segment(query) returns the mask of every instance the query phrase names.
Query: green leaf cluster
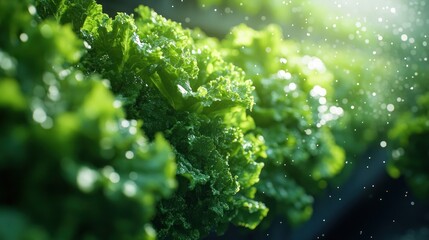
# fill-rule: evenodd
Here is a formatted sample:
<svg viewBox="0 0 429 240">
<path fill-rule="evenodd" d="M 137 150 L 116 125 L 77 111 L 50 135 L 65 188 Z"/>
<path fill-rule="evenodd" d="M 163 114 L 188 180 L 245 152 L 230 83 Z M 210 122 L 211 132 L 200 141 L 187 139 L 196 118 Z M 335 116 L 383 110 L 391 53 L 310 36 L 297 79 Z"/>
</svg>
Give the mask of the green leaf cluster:
<svg viewBox="0 0 429 240">
<path fill-rule="evenodd" d="M 345 109 L 344 117 L 333 127 L 336 140 L 347 152 L 349 163 L 356 163 L 356 157 L 362 154 L 373 144 L 386 140 L 388 134 L 393 141 L 393 148 L 389 148 L 393 161 L 387 169 L 391 176 L 397 177 L 402 173 L 418 195 L 428 195 L 428 185 L 427 156 L 424 146 L 423 139 L 426 133 L 425 126 L 428 116 L 424 113 L 426 106 L 422 102 L 428 90 L 427 85 L 428 74 L 427 27 L 417 19 L 411 20 L 411 27 L 404 28 L 410 31 L 403 35 L 390 30 L 401 23 L 410 15 L 422 15 L 422 18 L 427 18 L 428 4 L 410 4 L 406 1 L 391 2 L 391 13 L 377 19 L 370 17 L 379 11 L 362 6 L 370 3 L 359 2 L 361 9 L 353 13 L 353 9 L 347 9 L 347 4 L 324 4 L 320 1 L 297 0 L 293 1 L 273 0 L 262 1 L 252 0 L 247 1 L 235 0 L 199 0 L 198 5 L 211 11 L 215 8 L 222 10 L 222 14 L 234 14 L 245 18 L 248 23 L 255 25 L 268 21 L 280 24 L 284 29 L 288 29 L 288 36 L 300 42 L 303 52 L 314 54 L 320 57 L 335 76 L 335 98 L 339 105 Z M 350 171 L 354 168 L 350 164 L 346 171 Z M 389 104 L 395 108 L 390 110 L 386 109 Z M 396 8 L 401 10 L 396 13 Z M 406 38 L 401 40 L 401 35 Z"/>
<path fill-rule="evenodd" d="M 177 171 L 178 189 L 172 197 L 159 203 L 155 223 L 160 239 L 199 239 L 214 230 L 221 233 L 231 223 L 249 228 L 255 228 L 266 214 L 268 210 L 262 202 L 254 200 L 256 190 L 254 186 L 258 181 L 263 164 L 255 161 L 258 157 L 264 155 L 263 138 L 250 132 L 255 124 L 245 111 L 252 109 L 254 102 L 252 92 L 254 88 L 250 80 L 246 80 L 244 72 L 237 67 L 223 60 L 220 53 L 206 46 L 199 46 L 191 36 L 191 31 L 183 29 L 178 23 L 166 19 L 145 7 L 137 8 L 134 16 L 121 13 L 111 18 L 101 12 L 99 5 L 85 1 L 56 1 L 57 7 L 50 9 L 51 2 L 39 1 L 38 8 L 48 16 L 54 16 L 59 22 L 71 24 L 85 42 L 87 50 L 78 67 L 87 74 L 96 73 L 110 80 L 112 91 L 124 102 L 127 118 L 144 120 L 143 129 L 150 139 L 154 138 L 160 131 L 171 144 L 177 160 Z"/>
<path fill-rule="evenodd" d="M 126 119 L 121 104 L 109 90 L 107 81 L 95 76 L 85 74 L 74 67 L 83 52 L 83 45 L 69 26 L 62 26 L 51 20 L 41 21 L 34 6 L 23 0 L 11 1 L 0 0 L 0 27 L 2 31 L 0 38 L 0 111 L 2 116 L 0 120 L 0 174 L 2 178 L 0 185 L 0 238 L 8 240 L 27 239 L 154 239 L 156 235 L 150 223 L 155 213 L 155 205 L 160 198 L 169 196 L 176 184 L 174 177 L 176 168 L 172 148 L 161 135 L 152 136 L 152 143 L 142 134 L 140 121 Z"/>
<path fill-rule="evenodd" d="M 223 41 L 201 39 L 205 44 L 218 45 L 224 58 L 242 68 L 246 73 L 246 77 L 252 79 L 255 86 L 254 96 L 255 100 L 255 106 L 249 114 L 254 120 L 256 127 L 253 131 L 255 135 L 260 135 L 265 139 L 266 151 L 266 157 L 263 161 L 265 166 L 257 186 L 258 191 L 257 198 L 267 203 L 272 212 L 285 214 L 291 224 L 301 223 L 311 217 L 312 209 L 313 195 L 327 186 L 326 180 L 332 177 L 342 169 L 345 159 L 345 153 L 335 142 L 329 126 L 342 115 L 344 110 L 332 103 L 333 91 L 332 87 L 333 77 L 321 60 L 316 57 L 307 55 L 300 55 L 300 50 L 297 44 L 282 39 L 282 31 L 275 25 L 270 25 L 259 31 L 254 30 L 244 25 L 240 25 L 231 30 Z"/>
<path fill-rule="evenodd" d="M 251 229 L 256 228 L 271 208 L 273 214 L 280 213 L 287 216 L 290 223 L 299 224 L 311 216 L 313 196 L 327 185 L 327 180 L 340 171 L 344 163 L 344 151 L 335 143 L 329 125 L 343 114 L 343 109 L 332 103 L 333 77 L 319 57 L 302 54 L 297 44 L 282 39 L 282 31 L 272 24 L 259 32 L 243 25 L 237 27 L 222 41 L 206 37 L 201 31 L 184 29 L 179 23 L 168 20 L 146 7 L 138 7 L 133 14 L 119 13 L 113 18 L 103 13 L 101 6 L 90 0 L 39 0 L 32 6 L 23 1 L 13 4 L 0 3 L 10 9 L 2 11 L 1 26 L 8 33 L 1 37 L 0 86 L 7 94 L 0 97 L 0 107 L 8 116 L 1 120 L 1 135 L 0 171 L 6 174 L 5 188 L 19 173 L 25 176 L 16 189 L 17 194 L 5 194 L 0 200 L 7 208 L 0 211 L 0 222 L 7 218 L 16 219 L 18 230 L 0 228 L 0 233 L 12 239 L 19 239 L 18 232 L 42 237 L 36 239 L 60 238 L 65 239 L 152 239 L 156 236 L 150 224 L 151 219 L 160 239 L 199 239 L 214 231 L 221 234 L 231 223 Z M 177 192 L 171 193 L 177 181 Z"/>
</svg>

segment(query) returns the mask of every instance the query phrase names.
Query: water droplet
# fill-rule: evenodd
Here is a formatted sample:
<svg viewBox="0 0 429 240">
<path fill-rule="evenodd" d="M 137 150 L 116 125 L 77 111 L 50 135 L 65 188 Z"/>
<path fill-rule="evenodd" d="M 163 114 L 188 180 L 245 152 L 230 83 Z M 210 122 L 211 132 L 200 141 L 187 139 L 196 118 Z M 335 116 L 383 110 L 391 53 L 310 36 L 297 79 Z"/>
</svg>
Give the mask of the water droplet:
<svg viewBox="0 0 429 240">
<path fill-rule="evenodd" d="M 388 104 L 387 107 L 386 107 L 389 112 L 393 112 L 394 110 L 394 105 L 392 104 Z"/>
<path fill-rule="evenodd" d="M 76 73 L 75 78 L 77 81 L 82 81 L 84 78 L 84 76 L 81 72 L 77 72 L 79 73 Z"/>
<path fill-rule="evenodd" d="M 122 120 L 121 122 L 121 126 L 124 128 L 128 128 L 130 126 L 130 122 L 127 120 Z"/>
<path fill-rule="evenodd" d="M 291 79 L 292 76 L 291 73 L 287 72 L 283 70 L 279 70 L 281 71 L 278 71 L 277 75 L 279 78 L 288 80 Z"/>
<path fill-rule="evenodd" d="M 92 48 L 90 44 L 88 42 L 84 41 L 83 44 L 84 42 L 84 47 L 87 49 L 91 49 Z"/>
<path fill-rule="evenodd" d="M 131 197 L 135 196 L 137 192 L 137 187 L 135 183 L 135 182 L 129 180 L 125 182 L 123 186 L 123 192 L 126 196 Z"/>
<path fill-rule="evenodd" d="M 68 69 L 63 69 L 65 70 L 61 70 L 59 73 L 59 77 L 62 79 L 63 79 L 68 76 L 70 75 L 71 71 Z"/>
<path fill-rule="evenodd" d="M 51 85 L 48 90 L 48 96 L 51 100 L 56 101 L 60 99 L 60 93 L 57 87 L 53 85 Z"/>
<path fill-rule="evenodd" d="M 122 102 L 118 100 L 114 100 L 113 104 L 114 108 L 120 108 L 122 106 Z"/>
<path fill-rule="evenodd" d="M 19 37 L 22 42 L 27 42 L 28 40 L 28 35 L 25 33 L 21 33 Z"/>
<path fill-rule="evenodd" d="M 129 133 L 133 135 L 135 135 L 137 132 L 137 128 L 135 127 L 130 127 L 129 129 Z"/>
<path fill-rule="evenodd" d="M 43 123 L 47 118 L 47 116 L 45 112 L 42 108 L 39 107 L 37 108 L 33 111 L 33 117 L 34 121 L 38 122 L 39 123 Z"/>
<path fill-rule="evenodd" d="M 310 94 L 313 97 L 322 97 L 326 96 L 327 92 L 326 89 L 318 85 L 315 86 L 311 89 Z"/>
<path fill-rule="evenodd" d="M 82 167 L 78 172 L 76 180 L 78 185 L 80 189 L 87 192 L 92 190 L 96 181 L 98 177 L 97 173 L 93 170 L 90 169 L 86 167 Z"/>
<path fill-rule="evenodd" d="M 291 83 L 284 87 L 284 91 L 287 93 L 293 91 L 297 89 L 297 87 L 296 83 L 292 83 L 294 82 Z M 295 97 L 297 97 L 297 94 L 296 96 L 294 95 L 298 92 L 293 92 L 295 93 L 291 96 Z"/>
<path fill-rule="evenodd" d="M 324 64 L 321 59 L 317 58 L 318 57 L 313 57 L 306 55 L 305 55 L 302 60 L 303 63 L 306 64 L 309 70 L 316 70 L 320 72 L 324 72 L 326 69 L 325 65 Z"/>
<path fill-rule="evenodd" d="M 35 15 L 37 12 L 37 10 L 35 6 L 31 5 L 29 6 L 28 7 L 28 11 L 31 15 Z"/>
<path fill-rule="evenodd" d="M 134 156 L 134 152 L 130 151 L 128 151 L 125 153 L 125 157 L 128 159 L 132 159 Z"/>
<path fill-rule="evenodd" d="M 113 171 L 113 172 L 110 173 L 108 177 L 111 182 L 114 183 L 118 183 L 120 179 L 120 178 L 119 174 Z"/>
</svg>

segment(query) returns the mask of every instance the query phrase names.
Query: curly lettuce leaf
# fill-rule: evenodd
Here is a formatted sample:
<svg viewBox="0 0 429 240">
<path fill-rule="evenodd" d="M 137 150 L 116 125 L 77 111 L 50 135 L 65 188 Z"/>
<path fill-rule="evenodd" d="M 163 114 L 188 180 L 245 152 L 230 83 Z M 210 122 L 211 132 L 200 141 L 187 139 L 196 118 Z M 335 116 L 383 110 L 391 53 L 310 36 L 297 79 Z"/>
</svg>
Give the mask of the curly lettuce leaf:
<svg viewBox="0 0 429 240">
<path fill-rule="evenodd" d="M 264 152 L 263 141 L 248 132 L 252 122 L 245 111 L 253 107 L 252 82 L 244 79 L 245 75 L 241 69 L 223 60 L 221 54 L 210 48 L 197 45 L 191 36 L 191 32 L 182 28 L 179 24 L 166 19 L 145 7 L 136 8 L 136 15 L 119 14 L 112 19 L 90 7 L 86 13 L 80 13 L 81 18 L 87 16 L 79 31 L 84 41 L 87 51 L 78 67 L 86 73 L 96 73 L 110 80 L 112 91 L 123 100 L 128 118 L 144 120 L 143 129 L 151 140 L 158 132 L 162 132 L 172 146 L 177 159 L 178 190 L 171 199 L 160 201 L 155 223 L 160 239 L 197 239 L 203 237 L 212 231 L 222 232 L 230 222 L 253 229 L 266 214 L 268 210 L 263 203 L 255 201 L 254 186 L 258 181 L 263 164 L 255 161 Z M 51 14 L 58 19 L 64 19 L 61 12 Z M 63 1 L 60 9 L 66 9 L 70 2 Z"/>
<path fill-rule="evenodd" d="M 291 224 L 298 224 L 308 219 L 311 215 L 312 196 L 320 190 L 326 184 L 326 180 L 330 178 L 340 171 L 344 164 L 344 151 L 336 145 L 329 127 L 330 122 L 334 121 L 342 114 L 342 109 L 331 103 L 332 89 L 332 75 L 318 58 L 306 55 L 300 55 L 298 46 L 282 39 L 282 33 L 276 25 L 270 25 L 258 32 L 244 25 L 240 25 L 232 29 L 225 39 L 219 42 L 206 40 L 202 37 L 194 36 L 198 41 L 216 46 L 221 49 L 224 58 L 242 68 L 246 73 L 246 77 L 252 79 L 255 86 L 255 106 L 249 114 L 254 120 L 256 126 L 255 133 L 262 135 L 266 146 L 266 157 L 263 161 L 266 167 L 257 185 L 258 191 L 257 197 L 268 203 L 268 207 L 274 212 L 280 212 L 286 215 Z"/>
</svg>

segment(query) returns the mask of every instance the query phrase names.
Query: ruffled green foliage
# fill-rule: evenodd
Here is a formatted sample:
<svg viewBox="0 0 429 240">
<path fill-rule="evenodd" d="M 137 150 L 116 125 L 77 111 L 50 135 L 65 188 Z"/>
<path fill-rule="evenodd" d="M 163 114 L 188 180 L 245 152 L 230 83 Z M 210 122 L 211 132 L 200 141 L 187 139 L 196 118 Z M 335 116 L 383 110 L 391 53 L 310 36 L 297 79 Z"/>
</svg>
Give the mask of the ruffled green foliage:
<svg viewBox="0 0 429 240">
<path fill-rule="evenodd" d="M 310 217 L 312 210 L 311 205 L 313 201 L 312 195 L 322 188 L 326 187 L 326 179 L 332 177 L 342 169 L 344 162 L 344 151 L 336 145 L 329 127 L 329 122 L 338 118 L 342 114 L 343 110 L 330 102 L 333 92 L 331 88 L 332 76 L 319 58 L 299 55 L 299 49 L 295 44 L 282 40 L 282 33 L 278 27 L 271 25 L 261 31 L 257 31 L 242 25 L 233 29 L 220 44 L 224 58 L 243 68 L 247 77 L 253 80 L 255 87 L 255 107 L 251 113 L 256 125 L 255 133 L 263 136 L 267 149 L 267 157 L 264 161 L 265 165 L 260 181 L 257 185 L 259 199 L 270 202 L 269 207 L 273 213 L 284 213 L 291 224 L 301 223 Z M 201 37 L 200 42 L 210 45 L 217 45 L 215 40 L 208 41 Z"/>
<path fill-rule="evenodd" d="M 263 203 L 253 200 L 256 190 L 253 185 L 258 182 L 263 163 L 254 162 L 257 157 L 264 154 L 263 139 L 247 132 L 254 124 L 245 112 L 253 107 L 252 82 L 244 79 L 244 72 L 230 63 L 225 62 L 217 52 L 207 47 L 198 47 L 191 37 L 190 31 L 184 29 L 177 23 L 165 19 L 146 7 L 138 7 L 135 16 L 120 13 L 113 19 L 102 13 L 99 6 L 93 2 L 88 5 L 87 1 L 59 1 L 58 11 L 49 12 L 49 7 L 44 7 L 45 1 L 40 1 L 39 9 L 46 9 L 46 15 L 55 16 L 61 23 L 72 23 L 74 29 L 80 29 L 80 33 L 85 42 L 87 52 L 78 67 L 87 73 L 97 73 L 110 80 L 112 89 L 124 102 L 128 118 L 142 119 L 144 123 L 143 128 L 150 138 L 154 138 L 157 132 L 162 132 L 173 147 L 177 160 L 177 176 L 179 183 L 179 189 L 173 197 L 160 203 L 156 219 L 156 226 L 161 239 L 198 239 L 213 231 L 222 232 L 230 222 L 249 228 L 255 228 L 268 211 Z M 73 20 L 78 17 L 85 20 Z"/>
<path fill-rule="evenodd" d="M 199 0 L 199 7 L 225 9 L 225 14 L 232 13 L 248 18 L 248 23 L 254 26 L 259 25 L 266 25 L 265 21 L 279 24 L 286 31 L 287 37 L 299 43 L 301 54 L 308 54 L 319 57 L 334 76 L 335 80 L 332 84 L 336 92 L 331 94 L 339 106 L 345 109 L 344 116 L 332 127 L 336 142 L 347 151 L 348 162 L 355 162 L 355 158 L 364 152 L 370 144 L 378 140 L 385 135 L 389 127 L 385 124 L 394 120 L 385 109 L 377 107 L 384 103 L 394 101 L 391 95 L 394 90 L 397 96 L 403 95 L 399 91 L 401 84 L 393 81 L 400 78 L 397 70 L 402 67 L 401 60 L 410 55 L 408 50 L 405 56 L 395 56 L 398 38 L 376 23 L 370 26 L 354 16 L 349 16 L 342 8 L 336 9 L 328 4 L 324 5 L 317 1 L 301 0 L 288 1 L 280 0 L 268 0 L 264 1 L 252 0 L 245 1 L 239 0 Z M 354 165 L 349 165 L 348 170 L 352 170 Z M 390 91 L 384 91 L 379 89 L 393 89 Z M 378 39 L 372 42 L 368 39 Z M 390 54 L 378 54 L 381 52 Z"/>
<path fill-rule="evenodd" d="M 423 198 L 429 197 L 429 144 L 428 140 L 429 134 L 429 94 L 426 94 L 419 97 L 417 104 L 418 111 L 411 113 L 411 112 L 402 114 L 396 123 L 393 129 L 390 130 L 389 137 L 394 141 L 396 149 L 393 150 L 392 155 L 393 158 L 388 167 L 388 171 L 391 176 L 397 178 L 402 174 L 409 183 L 414 192 L 417 195 Z"/>
<path fill-rule="evenodd" d="M 36 8 L 25 1 L 12 1 L 0 0 L 0 7 L 0 83 L 0 110 L 2 114 L 0 121 L 0 173 L 2 180 L 0 184 L 0 238 L 5 240 L 34 239 L 155 239 L 155 234 L 150 224 L 155 212 L 155 204 L 160 198 L 170 195 L 176 183 L 174 179 L 176 167 L 172 150 L 167 142 L 159 135 L 153 137 L 154 141 L 150 144 L 142 134 L 140 121 L 126 120 L 119 101 L 114 98 L 104 82 L 97 77 L 87 76 L 72 67 L 82 54 L 82 43 L 68 26 L 61 26 L 52 21 L 39 21 L 36 15 Z"/>
</svg>

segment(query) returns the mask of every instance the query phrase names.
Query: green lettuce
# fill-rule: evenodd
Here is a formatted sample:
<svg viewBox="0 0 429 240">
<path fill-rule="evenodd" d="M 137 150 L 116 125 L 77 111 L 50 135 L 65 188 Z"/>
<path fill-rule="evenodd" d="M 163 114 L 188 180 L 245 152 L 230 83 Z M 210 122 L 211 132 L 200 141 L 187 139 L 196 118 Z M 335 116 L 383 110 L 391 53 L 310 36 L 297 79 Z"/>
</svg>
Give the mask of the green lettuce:
<svg viewBox="0 0 429 240">
<path fill-rule="evenodd" d="M 332 87 L 333 77 L 320 59 L 307 55 L 300 55 L 300 49 L 295 43 L 282 40 L 282 31 L 275 25 L 270 25 L 258 32 L 244 25 L 240 25 L 232 29 L 225 39 L 219 42 L 213 39 L 208 40 L 199 33 L 193 36 L 201 44 L 210 45 L 220 49 L 224 58 L 242 68 L 246 73 L 246 77 L 252 79 L 255 86 L 254 97 L 256 106 L 248 113 L 254 120 L 256 128 L 252 130 L 254 134 L 262 136 L 265 141 L 266 149 L 266 158 L 262 160 L 265 166 L 257 186 L 257 199 L 267 203 L 272 213 L 283 213 L 292 225 L 301 223 L 311 217 L 312 209 L 313 195 L 326 187 L 327 181 L 341 170 L 345 161 L 344 150 L 336 144 L 330 129 L 330 125 L 343 114 L 343 110 L 332 102 L 333 91 Z"/>
<path fill-rule="evenodd" d="M 141 130 L 141 121 L 126 119 L 121 104 L 109 90 L 107 81 L 91 75 L 86 75 L 74 67 L 83 52 L 82 41 L 78 39 L 69 26 L 62 26 L 53 21 L 40 21 L 34 6 L 23 0 L 10 2 L 1 0 L 0 5 L 0 24 L 2 31 L 0 38 L 0 108 L 2 115 L 0 122 L 0 172 L 2 179 L 0 186 L 0 239 L 154 239 L 156 235 L 150 222 L 154 215 L 156 202 L 170 195 L 176 184 L 174 177 L 176 169 L 172 148 L 160 134 L 153 136 L 150 143 Z"/>
<path fill-rule="evenodd" d="M 50 8 L 51 2 L 39 1 L 38 7 L 45 13 L 43 17 L 53 16 L 61 23 L 70 23 L 85 42 L 87 50 L 78 67 L 87 74 L 96 73 L 110 80 L 112 91 L 124 102 L 127 118 L 144 120 L 143 129 L 151 140 L 161 131 L 172 146 L 177 159 L 177 171 L 178 189 L 172 198 L 160 202 L 155 220 L 155 225 L 161 239 L 200 239 L 212 231 L 223 232 L 230 223 L 249 228 L 255 228 L 266 214 L 268 210 L 263 203 L 254 200 L 256 190 L 255 185 L 258 181 L 263 164 L 255 161 L 259 156 L 264 155 L 263 138 L 249 132 L 254 126 L 253 121 L 246 115 L 246 111 L 252 109 L 254 102 L 252 92 L 254 88 L 250 80 L 246 80 L 244 72 L 239 68 L 223 60 L 220 53 L 208 47 L 198 46 L 191 36 L 191 31 L 183 29 L 178 23 L 166 19 L 146 7 L 137 7 L 135 15 L 119 13 L 113 19 L 102 13 L 99 5 L 85 1 L 56 1 L 54 8 Z"/>
</svg>

